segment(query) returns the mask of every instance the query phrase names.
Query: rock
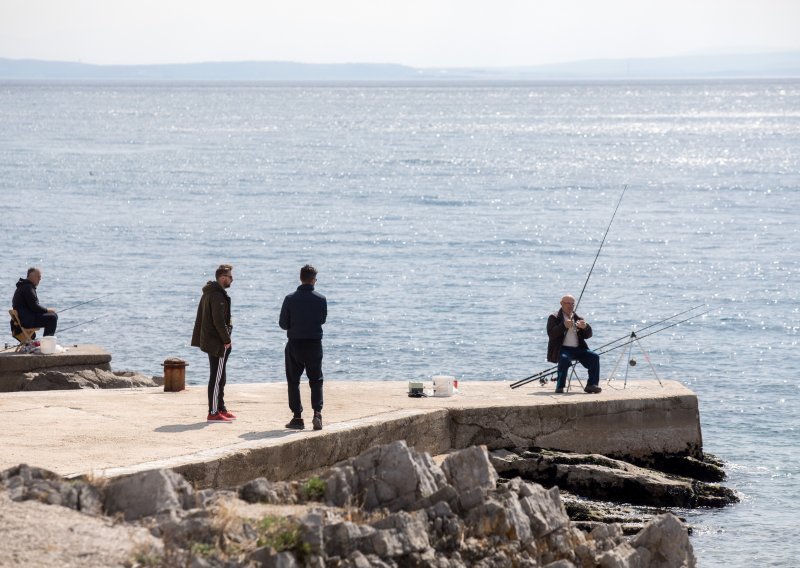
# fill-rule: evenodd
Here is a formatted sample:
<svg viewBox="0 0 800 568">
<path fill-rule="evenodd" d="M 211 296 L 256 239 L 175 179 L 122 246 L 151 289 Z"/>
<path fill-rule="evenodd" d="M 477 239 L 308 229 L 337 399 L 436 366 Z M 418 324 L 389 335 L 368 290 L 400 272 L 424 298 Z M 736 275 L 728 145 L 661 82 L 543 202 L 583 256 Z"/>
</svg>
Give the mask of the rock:
<svg viewBox="0 0 800 568">
<path fill-rule="evenodd" d="M 337 523 L 326 525 L 323 530 L 324 534 L 325 551 L 328 557 L 334 556 L 349 557 L 351 553 L 360 550 L 364 548 L 371 549 L 372 545 L 371 540 L 377 530 L 370 526 L 366 525 L 363 526 L 349 521 L 343 521 Z"/>
<path fill-rule="evenodd" d="M 106 487 L 104 505 L 106 511 L 110 514 L 121 512 L 126 520 L 134 520 L 153 515 L 172 509 L 189 509 L 195 505 L 194 490 L 183 477 L 170 470 L 161 469 L 144 472 L 125 477 L 112 480 Z"/>
<path fill-rule="evenodd" d="M 428 549 L 430 544 L 427 529 L 427 514 L 423 511 L 418 511 L 414 513 L 409 513 L 400 511 L 371 524 L 378 531 L 371 537 L 372 552 L 382 558 L 408 555 L 414 552 L 420 552 Z"/>
<path fill-rule="evenodd" d="M 299 566 L 293 554 L 286 551 L 278 553 L 269 547 L 265 546 L 257 549 L 248 555 L 248 566 L 250 563 L 263 568 L 296 568 Z"/>
<path fill-rule="evenodd" d="M 425 498 L 432 495 L 446 484 L 444 473 L 432 460 L 428 454 L 421 454 L 408 447 L 404 440 L 373 448 L 333 468 L 325 478 L 326 484 L 325 499 L 330 503 L 340 506 L 357 502 L 362 503 L 364 508 L 368 510 L 384 507 L 392 511 L 406 509 Z"/>
<path fill-rule="evenodd" d="M 558 488 L 546 489 L 540 485 L 529 483 L 521 483 L 518 492 L 521 507 L 529 519 L 531 531 L 534 538 L 540 538 L 569 524 L 569 517 L 561 501 Z"/>
<path fill-rule="evenodd" d="M 520 456 L 506 452 L 492 454 L 492 462 L 499 473 L 510 476 L 517 475 L 548 487 L 557 486 L 580 496 L 596 499 L 644 505 L 671 507 L 699 507 L 706 506 L 719 507 L 739 500 L 734 491 L 726 488 L 672 475 L 665 474 L 599 455 L 589 454 L 574 454 L 546 450 L 524 451 Z"/>
<path fill-rule="evenodd" d="M 308 544 L 311 554 L 318 555 L 324 553 L 324 522 L 323 515 L 315 510 L 307 514 L 299 520 L 302 541 Z"/>
<path fill-rule="evenodd" d="M 21 464 L 0 473 L 0 482 L 7 488 L 10 498 L 15 501 L 35 500 L 44 503 L 63 506 L 89 514 L 97 515 L 102 513 L 100 492 L 96 487 L 82 480 L 67 480 L 55 473 L 41 468 Z"/>
<path fill-rule="evenodd" d="M 275 504 L 288 502 L 288 499 L 290 491 L 287 491 L 286 483 L 274 483 L 270 482 L 265 478 L 261 477 L 244 484 L 239 490 L 239 496 L 245 501 L 252 503 L 266 503 Z"/>
<path fill-rule="evenodd" d="M 696 561 L 687 531 L 681 524 L 677 517 L 669 513 L 659 517 L 646 525 L 644 529 L 630 541 L 631 546 L 638 551 L 647 550 L 649 554 L 651 568 L 668 568 L 672 567 L 691 568 L 696 567 Z"/>
<path fill-rule="evenodd" d="M 443 462 L 441 467 L 448 483 L 454 487 L 460 492 L 479 487 L 487 489 L 495 488 L 498 478 L 497 473 L 490 460 L 485 446 L 472 446 L 472 447 L 449 454 Z"/>
<path fill-rule="evenodd" d="M 60 390 L 81 389 L 129 388 L 134 387 L 157 387 L 159 382 L 150 377 L 128 371 L 116 373 L 102 368 L 89 368 L 81 369 L 52 367 L 24 373 L 20 378 L 17 390 L 26 391 Z"/>
</svg>

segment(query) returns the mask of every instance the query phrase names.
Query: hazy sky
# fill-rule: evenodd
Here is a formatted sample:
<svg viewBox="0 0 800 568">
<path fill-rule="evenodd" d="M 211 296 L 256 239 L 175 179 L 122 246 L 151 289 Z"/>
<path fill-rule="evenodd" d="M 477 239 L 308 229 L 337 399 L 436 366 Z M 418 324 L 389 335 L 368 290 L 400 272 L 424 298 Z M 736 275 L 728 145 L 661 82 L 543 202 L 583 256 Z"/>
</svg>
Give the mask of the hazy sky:
<svg viewBox="0 0 800 568">
<path fill-rule="evenodd" d="M 273 60 L 315 62 L 390 62 L 422 67 L 534 65 L 583 59 L 664 56 L 700 52 L 730 52 L 756 48 L 769 50 L 800 49 L 800 0 L 395 0 L 53 0 L 0 0 L 0 58 L 27 58 L 105 64 L 133 64 L 249 60 Z"/>
</svg>

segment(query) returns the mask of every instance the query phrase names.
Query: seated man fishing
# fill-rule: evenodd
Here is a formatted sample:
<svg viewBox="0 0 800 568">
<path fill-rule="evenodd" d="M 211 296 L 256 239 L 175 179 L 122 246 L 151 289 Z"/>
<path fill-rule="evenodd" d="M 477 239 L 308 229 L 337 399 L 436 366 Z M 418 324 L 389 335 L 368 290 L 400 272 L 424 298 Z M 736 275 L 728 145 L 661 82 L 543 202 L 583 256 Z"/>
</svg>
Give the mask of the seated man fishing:
<svg viewBox="0 0 800 568">
<path fill-rule="evenodd" d="M 567 373 L 575 359 L 588 369 L 589 378 L 584 391 L 588 393 L 598 393 L 603 390 L 599 386 L 599 355 L 589 350 L 585 340 L 592 337 L 592 328 L 586 321 L 574 312 L 575 298 L 570 295 L 566 295 L 561 298 L 559 310 L 549 316 L 547 324 L 548 341 L 548 362 L 558 363 L 556 393 L 563 393 L 567 377 Z"/>
<path fill-rule="evenodd" d="M 42 278 L 41 269 L 34 267 L 28 269 L 26 278 L 20 278 L 16 285 L 16 290 L 13 296 L 12 305 L 13 309 L 17 311 L 22 326 L 26 328 L 44 328 L 43 336 L 54 336 L 57 326 L 58 316 L 54 308 L 47 308 L 40 305 L 37 293 L 37 288 Z"/>
</svg>

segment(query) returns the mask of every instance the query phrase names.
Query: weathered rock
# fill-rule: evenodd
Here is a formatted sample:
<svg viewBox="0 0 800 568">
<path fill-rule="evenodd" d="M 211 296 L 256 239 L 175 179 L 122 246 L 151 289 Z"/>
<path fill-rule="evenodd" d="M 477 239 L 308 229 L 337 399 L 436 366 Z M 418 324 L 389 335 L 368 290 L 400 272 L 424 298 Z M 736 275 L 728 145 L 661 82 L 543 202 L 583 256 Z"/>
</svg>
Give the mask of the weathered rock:
<svg viewBox="0 0 800 568">
<path fill-rule="evenodd" d="M 303 542 L 308 544 L 311 554 L 316 555 L 324 553 L 324 519 L 322 514 L 315 511 L 311 511 L 301 518 L 299 520 L 301 538 Z"/>
<path fill-rule="evenodd" d="M 343 557 L 349 557 L 353 552 L 361 550 L 362 548 L 371 549 L 372 545 L 371 540 L 377 531 L 376 529 L 368 525 L 361 525 L 348 521 L 343 521 L 337 523 L 326 525 L 324 531 L 325 552 L 330 557 L 336 556 Z"/>
<path fill-rule="evenodd" d="M 116 372 L 101 368 L 92 368 L 76 369 L 56 367 L 21 373 L 17 381 L 15 390 L 25 391 L 120 388 L 143 387 L 158 387 L 160 382 L 151 377 L 128 371 Z"/>
<path fill-rule="evenodd" d="M 295 492 L 291 484 L 286 482 L 271 482 L 261 476 L 245 484 L 239 488 L 239 496 L 245 501 L 252 503 L 267 503 L 271 504 L 286 503 L 293 503 L 297 501 Z"/>
<path fill-rule="evenodd" d="M 579 495 L 595 499 L 655 506 L 693 507 L 708 506 L 716 507 L 738 501 L 735 492 L 726 488 L 672 475 L 665 474 L 599 455 L 589 454 L 571 454 L 546 450 L 525 451 L 520 455 L 505 451 L 492 453 L 492 463 L 500 474 L 511 476 L 517 475 L 548 487 L 557 486 Z"/>
<path fill-rule="evenodd" d="M 92 485 L 81 480 L 67 480 L 55 473 L 41 468 L 21 464 L 0 472 L 0 483 L 7 488 L 10 498 L 15 501 L 34 500 L 44 503 L 66 507 L 89 514 L 97 515 L 102 513 L 101 498 L 99 490 Z"/>
<path fill-rule="evenodd" d="M 529 519 L 533 538 L 540 538 L 569 524 L 569 518 L 561 501 L 559 492 L 557 488 L 546 489 L 540 485 L 529 483 L 520 483 L 518 491 L 521 507 Z"/>
<path fill-rule="evenodd" d="M 377 533 L 373 535 L 371 552 L 383 558 L 390 557 L 402 556 L 428 549 L 430 543 L 427 528 L 427 514 L 423 511 L 409 513 L 401 511 L 386 517 L 372 524 L 373 528 L 377 529 Z"/>
<path fill-rule="evenodd" d="M 325 478 L 326 483 L 325 500 L 339 506 L 358 503 L 368 510 L 383 507 L 395 511 L 408 508 L 423 499 L 430 496 L 446 484 L 444 473 L 432 460 L 428 454 L 421 454 L 408 447 L 404 440 L 376 447 L 333 468 Z"/>
<path fill-rule="evenodd" d="M 133 520 L 157 514 L 170 509 L 189 509 L 195 505 L 194 490 L 183 477 L 170 470 L 161 469 L 144 472 L 125 477 L 112 480 L 106 487 L 104 505 L 107 512 L 113 514 L 121 512 L 126 520 Z"/>
<path fill-rule="evenodd" d="M 474 446 L 451 453 L 444 460 L 441 467 L 448 483 L 460 492 L 478 487 L 492 489 L 496 486 L 498 475 L 490 460 L 485 446 Z"/>
<path fill-rule="evenodd" d="M 599 559 L 599 565 L 604 568 L 695 568 L 696 562 L 692 547 L 685 529 L 674 515 L 666 514 L 645 525 L 644 529 L 628 542 L 621 543 L 617 547 L 602 554 Z"/>
<path fill-rule="evenodd" d="M 281 552 L 276 552 L 268 546 L 265 546 L 257 549 L 248 555 L 248 563 L 251 563 L 262 568 L 296 568 L 299 566 L 293 554 L 287 551 Z"/>
</svg>

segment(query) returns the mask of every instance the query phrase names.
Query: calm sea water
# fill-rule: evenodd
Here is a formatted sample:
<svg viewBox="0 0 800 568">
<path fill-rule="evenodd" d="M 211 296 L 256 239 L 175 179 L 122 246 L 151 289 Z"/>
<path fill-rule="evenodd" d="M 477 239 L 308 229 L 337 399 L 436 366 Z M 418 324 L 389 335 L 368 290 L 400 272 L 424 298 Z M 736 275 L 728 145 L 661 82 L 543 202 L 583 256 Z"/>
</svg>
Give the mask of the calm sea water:
<svg viewBox="0 0 800 568">
<path fill-rule="evenodd" d="M 741 493 L 742 503 L 720 510 L 681 511 L 696 528 L 692 541 L 702 566 L 795 566 L 800 555 L 795 508 L 800 496 L 798 348 L 798 252 L 800 193 L 800 81 L 698 82 L 477 85 L 352 85 L 0 83 L 0 274 L 9 305 L 15 282 L 31 264 L 45 272 L 39 291 L 43 303 L 63 308 L 106 294 L 112 295 L 61 314 L 61 344 L 96 342 L 113 352 L 115 368 L 160 374 L 163 359 L 175 356 L 189 360 L 188 381 L 205 382 L 206 358 L 188 346 L 199 291 L 221 261 L 233 263 L 234 348 L 228 370 L 230 382 L 283 381 L 283 334 L 276 324 L 282 297 L 296 287 L 299 267 L 309 261 L 319 268 L 318 289 L 329 297 L 324 366 L 327 380 L 426 379 L 437 373 L 455 374 L 462 381 L 517 380 L 545 367 L 545 321 L 563 293 L 579 294 L 624 184 L 629 186 L 578 310 L 595 327 L 595 347 L 702 302 L 712 310 L 707 316 L 642 340 L 661 378 L 681 381 L 699 394 L 705 449 L 728 461 L 729 485 Z M 638 365 L 627 379 L 653 378 L 646 365 Z M 603 358 L 606 373 L 617 357 Z"/>
</svg>

